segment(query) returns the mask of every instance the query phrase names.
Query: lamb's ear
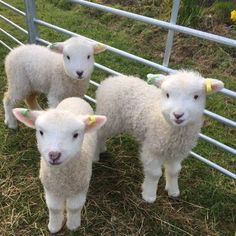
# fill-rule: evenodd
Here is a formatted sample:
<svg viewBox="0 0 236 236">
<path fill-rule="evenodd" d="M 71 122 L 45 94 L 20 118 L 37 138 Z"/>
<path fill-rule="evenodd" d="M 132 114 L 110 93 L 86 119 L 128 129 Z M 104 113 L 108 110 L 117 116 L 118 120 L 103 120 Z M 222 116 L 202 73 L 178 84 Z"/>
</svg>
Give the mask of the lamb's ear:
<svg viewBox="0 0 236 236">
<path fill-rule="evenodd" d="M 46 47 L 49 48 L 49 49 L 58 53 L 63 53 L 64 46 L 64 42 L 58 42 L 51 44 Z"/>
<path fill-rule="evenodd" d="M 98 115 L 93 115 L 89 116 L 85 116 L 83 120 L 85 124 L 85 132 L 89 132 L 94 131 L 102 127 L 105 123 L 107 119 L 106 116 Z"/>
<path fill-rule="evenodd" d="M 94 54 L 98 54 L 106 50 L 107 48 L 107 46 L 101 43 L 94 43 Z"/>
<path fill-rule="evenodd" d="M 219 91 L 224 88 L 224 83 L 222 81 L 215 79 L 214 79 L 209 78 L 205 79 L 205 88 L 206 94 L 211 94 Z"/>
<path fill-rule="evenodd" d="M 45 112 L 46 111 L 33 111 L 23 108 L 16 108 L 12 110 L 13 112 L 13 113 L 18 120 L 23 123 L 27 126 L 31 128 L 35 128 L 35 122 L 38 117 L 39 116 Z"/>
<path fill-rule="evenodd" d="M 165 80 L 166 76 L 161 74 L 148 74 L 147 77 L 148 78 L 147 81 L 148 84 L 152 84 L 156 86 L 156 87 L 160 87 L 164 80 Z"/>
</svg>

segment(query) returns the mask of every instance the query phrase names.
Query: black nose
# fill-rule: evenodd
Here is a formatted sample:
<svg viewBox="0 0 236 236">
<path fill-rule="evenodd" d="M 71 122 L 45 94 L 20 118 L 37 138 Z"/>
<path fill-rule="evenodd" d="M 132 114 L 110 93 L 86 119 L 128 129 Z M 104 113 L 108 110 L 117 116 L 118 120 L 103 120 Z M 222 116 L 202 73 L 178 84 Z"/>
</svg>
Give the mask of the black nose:
<svg viewBox="0 0 236 236">
<path fill-rule="evenodd" d="M 179 114 L 173 113 L 176 119 L 177 119 L 181 118 L 184 114 L 185 113 Z"/>
<path fill-rule="evenodd" d="M 82 77 L 83 73 L 83 71 L 76 71 L 77 75 L 80 77 Z"/>
<path fill-rule="evenodd" d="M 49 155 L 49 157 L 52 161 L 56 161 L 57 160 L 61 157 L 61 153 L 60 152 L 50 151 L 48 155 Z"/>
</svg>

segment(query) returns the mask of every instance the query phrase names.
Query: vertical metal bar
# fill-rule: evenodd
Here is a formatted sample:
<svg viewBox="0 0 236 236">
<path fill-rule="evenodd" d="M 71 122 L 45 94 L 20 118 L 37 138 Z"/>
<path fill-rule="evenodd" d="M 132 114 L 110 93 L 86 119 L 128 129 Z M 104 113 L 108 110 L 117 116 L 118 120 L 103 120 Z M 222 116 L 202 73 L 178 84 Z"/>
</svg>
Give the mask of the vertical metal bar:
<svg viewBox="0 0 236 236">
<path fill-rule="evenodd" d="M 174 35 L 174 31 L 173 30 L 169 30 L 168 33 L 167 40 L 166 44 L 164 57 L 163 62 L 163 66 L 168 67 L 170 57 L 172 48 Z M 170 23 L 175 24 L 176 24 L 177 19 L 178 15 L 179 8 L 180 2 L 180 0 L 173 0 L 173 5 L 171 15 Z"/>
<path fill-rule="evenodd" d="M 38 37 L 38 33 L 36 23 L 35 25 L 34 20 L 36 17 L 36 11 L 35 0 L 24 0 L 25 4 L 26 12 L 26 21 L 28 29 L 29 37 L 28 42 L 31 43 L 36 43 L 36 38 Z"/>
</svg>

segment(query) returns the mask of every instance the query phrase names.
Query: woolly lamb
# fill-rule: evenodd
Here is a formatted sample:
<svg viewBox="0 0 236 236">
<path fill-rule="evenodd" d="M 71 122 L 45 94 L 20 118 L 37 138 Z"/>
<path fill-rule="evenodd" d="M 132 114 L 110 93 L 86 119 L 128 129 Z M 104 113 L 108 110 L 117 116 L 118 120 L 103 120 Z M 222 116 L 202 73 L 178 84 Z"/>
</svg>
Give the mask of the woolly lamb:
<svg viewBox="0 0 236 236">
<path fill-rule="evenodd" d="M 3 101 L 5 112 L 5 123 L 10 128 L 17 129 L 17 124 L 12 112 L 12 108 L 14 108 L 18 101 L 25 99 L 28 106 L 32 109 L 40 109 L 35 96 L 39 93 L 43 93 L 47 95 L 49 107 L 55 107 L 62 100 L 67 97 L 76 96 L 83 97 L 88 87 L 90 78 L 94 65 L 94 54 L 101 52 L 105 50 L 105 46 L 101 44 L 89 41 L 81 37 L 73 37 L 63 42 L 53 44 L 48 48 L 37 45 L 25 45 L 17 47 L 10 52 L 6 58 L 5 65 L 6 74 L 8 79 L 8 89 L 4 97 Z"/>
<path fill-rule="evenodd" d="M 46 201 L 49 212 L 49 221 L 48 228 L 51 233 L 56 233 L 63 227 L 64 217 L 64 211 L 65 205 L 67 212 L 67 227 L 71 230 L 75 230 L 80 226 L 81 218 L 81 210 L 85 202 L 91 176 L 92 164 L 96 148 L 97 140 L 97 132 L 92 132 L 98 129 L 106 122 L 106 117 L 102 116 L 94 116 L 91 106 L 86 102 L 79 98 L 67 98 L 60 103 L 56 109 L 50 109 L 46 111 L 32 111 L 21 108 L 14 108 L 13 112 L 17 119 L 30 127 L 36 129 L 37 144 L 41 157 L 40 178 L 44 188 Z"/>
<path fill-rule="evenodd" d="M 158 182 L 162 174 L 162 164 L 165 168 L 166 188 L 169 196 L 177 197 L 180 194 L 178 184 L 178 175 L 181 169 L 181 163 L 188 155 L 192 148 L 196 145 L 198 137 L 202 124 L 202 119 L 207 91 L 211 93 L 218 91 L 224 86 L 221 81 L 213 79 L 205 79 L 199 74 L 195 72 L 181 70 L 176 73 L 167 76 L 161 75 L 148 75 L 154 79 L 156 87 L 152 85 L 148 85 L 144 80 L 130 76 L 122 76 L 110 77 L 103 82 L 97 91 L 97 114 L 101 114 L 107 116 L 107 122 L 103 128 L 98 132 L 99 148 L 96 155 L 105 150 L 105 140 L 112 136 L 123 132 L 127 132 L 136 138 L 141 144 L 141 159 L 144 171 L 144 181 L 142 185 L 142 196 L 144 200 L 151 203 L 155 201 Z"/>
</svg>

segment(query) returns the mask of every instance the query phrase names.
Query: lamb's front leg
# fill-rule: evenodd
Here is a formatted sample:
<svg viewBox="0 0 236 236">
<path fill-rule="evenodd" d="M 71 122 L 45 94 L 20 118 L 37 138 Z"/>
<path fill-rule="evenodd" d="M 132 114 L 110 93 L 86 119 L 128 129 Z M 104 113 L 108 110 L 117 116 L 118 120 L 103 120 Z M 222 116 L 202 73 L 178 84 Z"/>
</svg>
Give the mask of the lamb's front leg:
<svg viewBox="0 0 236 236">
<path fill-rule="evenodd" d="M 162 162 L 152 153 L 147 149 L 145 151 L 143 150 L 141 154 L 141 159 L 143 164 L 144 174 L 144 181 L 142 185 L 142 198 L 146 201 L 150 203 L 153 203 L 156 199 L 156 194 L 159 180 L 162 174 L 161 165 L 162 167 Z"/>
<path fill-rule="evenodd" d="M 168 192 L 168 195 L 174 197 L 178 197 L 180 193 L 178 183 L 178 175 L 181 169 L 181 161 L 168 161 L 170 162 L 166 162 L 164 166 L 165 166 L 165 170 L 166 184 L 165 188 Z"/>
<path fill-rule="evenodd" d="M 56 233 L 61 230 L 62 226 L 63 228 L 64 216 L 64 206 L 65 202 L 63 198 L 56 196 L 50 192 L 49 192 L 45 190 L 45 197 L 47 206 L 49 210 L 49 219 L 48 228 L 51 233 Z"/>
<path fill-rule="evenodd" d="M 67 201 L 67 228 L 74 231 L 78 229 L 81 223 L 81 211 L 85 203 L 86 199 L 86 193 L 80 193 L 70 198 L 67 198 L 66 203 Z"/>
</svg>

